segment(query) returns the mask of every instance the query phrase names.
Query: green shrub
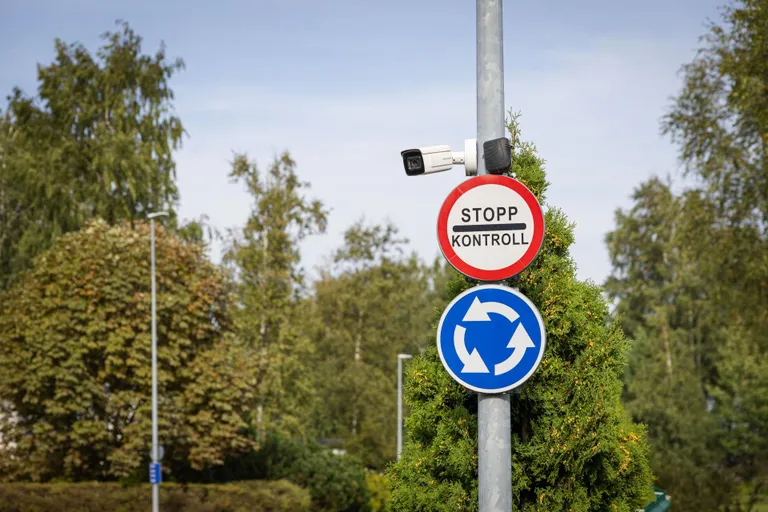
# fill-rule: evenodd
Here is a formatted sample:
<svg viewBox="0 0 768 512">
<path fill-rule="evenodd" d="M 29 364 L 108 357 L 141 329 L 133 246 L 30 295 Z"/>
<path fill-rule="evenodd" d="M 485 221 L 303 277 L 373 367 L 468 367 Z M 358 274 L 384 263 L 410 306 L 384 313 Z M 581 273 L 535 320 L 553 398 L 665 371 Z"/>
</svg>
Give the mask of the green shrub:
<svg viewBox="0 0 768 512">
<path fill-rule="evenodd" d="M 371 494 L 370 502 L 371 512 L 388 512 L 389 492 L 387 480 L 385 475 L 372 471 L 366 471 L 366 485 Z"/>
<path fill-rule="evenodd" d="M 328 450 L 317 445 L 308 445 L 302 457 L 297 460 L 283 473 L 274 476 L 287 479 L 309 490 L 312 498 L 313 511 L 320 512 L 368 512 L 370 508 L 369 503 L 370 493 L 366 485 L 365 474 L 362 466 L 357 460 L 345 455 L 343 456 L 335 455 Z"/>
<path fill-rule="evenodd" d="M 366 485 L 365 471 L 361 463 L 355 458 L 345 455 L 337 455 L 316 443 L 306 443 L 288 438 L 276 433 L 270 433 L 261 444 L 260 449 L 238 457 L 228 459 L 223 466 L 212 468 L 203 472 L 184 474 L 183 479 L 187 481 L 226 482 L 250 480 L 288 480 L 310 491 L 313 512 L 366 512 L 371 511 L 369 501 L 371 495 Z"/>
<path fill-rule="evenodd" d="M 144 512 L 151 508 L 151 490 L 148 484 L 130 487 L 124 487 L 114 483 L 58 483 L 54 484 L 0 484 L 0 512 Z M 161 509 L 165 512 L 302 512 L 311 510 L 308 492 L 287 481 L 253 482 L 218 485 L 198 485 L 162 484 L 160 495 Z"/>
</svg>

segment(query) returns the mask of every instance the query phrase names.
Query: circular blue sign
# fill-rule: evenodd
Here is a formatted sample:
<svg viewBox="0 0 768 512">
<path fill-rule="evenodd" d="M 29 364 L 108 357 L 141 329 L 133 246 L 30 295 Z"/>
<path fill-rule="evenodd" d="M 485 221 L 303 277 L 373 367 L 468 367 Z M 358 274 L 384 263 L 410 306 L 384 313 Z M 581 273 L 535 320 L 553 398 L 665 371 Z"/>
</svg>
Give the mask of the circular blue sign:
<svg viewBox="0 0 768 512">
<path fill-rule="evenodd" d="M 503 393 L 521 385 L 534 373 L 542 359 L 546 342 L 546 333 L 542 317 L 531 301 L 515 289 L 498 285 L 482 285 L 467 290 L 458 296 L 448 305 L 439 322 L 437 333 L 437 347 L 442 363 L 453 379 L 469 389 L 485 394 Z"/>
</svg>

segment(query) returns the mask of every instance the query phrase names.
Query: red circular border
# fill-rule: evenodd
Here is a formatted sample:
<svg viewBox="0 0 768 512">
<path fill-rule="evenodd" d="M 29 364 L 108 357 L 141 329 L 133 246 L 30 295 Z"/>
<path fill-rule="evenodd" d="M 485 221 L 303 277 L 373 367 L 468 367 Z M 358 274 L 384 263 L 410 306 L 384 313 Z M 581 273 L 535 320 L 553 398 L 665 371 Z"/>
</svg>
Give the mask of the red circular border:
<svg viewBox="0 0 768 512">
<path fill-rule="evenodd" d="M 448 262 L 457 270 L 468 277 L 483 281 L 500 281 L 516 275 L 526 268 L 536 257 L 542 245 L 544 232 L 544 220 L 541 207 L 532 192 L 520 182 L 508 176 L 486 174 L 466 180 L 454 189 L 446 198 L 439 212 L 437 224 L 438 241 L 441 251 Z M 491 184 L 502 185 L 515 191 L 523 198 L 532 212 L 534 233 L 529 248 L 518 261 L 507 267 L 496 270 L 485 270 L 477 268 L 460 259 L 450 244 L 447 225 L 449 213 L 459 198 L 468 191 L 480 186 Z"/>
</svg>

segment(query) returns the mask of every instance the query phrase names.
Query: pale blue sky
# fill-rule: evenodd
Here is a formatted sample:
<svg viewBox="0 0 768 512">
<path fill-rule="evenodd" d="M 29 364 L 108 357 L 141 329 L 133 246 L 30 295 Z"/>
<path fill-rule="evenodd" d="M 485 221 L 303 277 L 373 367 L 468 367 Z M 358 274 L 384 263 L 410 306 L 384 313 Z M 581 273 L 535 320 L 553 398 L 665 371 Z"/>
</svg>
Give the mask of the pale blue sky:
<svg viewBox="0 0 768 512">
<path fill-rule="evenodd" d="M 3 0 L 0 21 L 0 90 L 5 96 L 15 84 L 31 94 L 35 86 L 35 63 L 51 61 L 54 37 L 96 48 L 99 34 L 114 27 L 115 18 L 126 19 L 145 40 L 144 52 L 153 52 L 162 39 L 170 56 L 182 56 L 188 67 L 170 83 L 177 93 L 176 108 L 190 135 L 177 156 L 182 218 L 208 214 L 212 224 L 221 229 L 242 225 L 249 212 L 249 198 L 226 178 L 232 150 L 246 151 L 265 168 L 273 155 L 285 149 L 292 151 L 302 178 L 312 183 L 312 192 L 332 209 L 328 235 L 304 243 L 305 265 L 310 269 L 341 242 L 342 231 L 363 214 L 369 221 L 393 220 L 426 260 L 439 255 L 435 232 L 436 214 L 446 194 L 464 177 L 462 168 L 425 178 L 405 178 L 398 152 L 408 147 L 449 144 L 461 150 L 463 139 L 475 136 L 475 1 L 329 1 L 265 0 L 204 2 L 74 0 Z M 523 137 L 536 143 L 547 164 L 551 187 L 547 203 L 561 207 L 577 225 L 573 251 L 580 277 L 603 281 L 610 269 L 603 237 L 613 227 L 613 210 L 628 205 L 631 189 L 648 176 L 676 171 L 675 148 L 659 134 L 658 122 L 680 85 L 678 67 L 691 59 L 707 18 L 717 19 L 719 0 L 661 0 L 508 1 L 504 3 L 506 105 L 522 112 Z M 220 247 L 214 246 L 212 257 L 218 261 Z"/>
</svg>

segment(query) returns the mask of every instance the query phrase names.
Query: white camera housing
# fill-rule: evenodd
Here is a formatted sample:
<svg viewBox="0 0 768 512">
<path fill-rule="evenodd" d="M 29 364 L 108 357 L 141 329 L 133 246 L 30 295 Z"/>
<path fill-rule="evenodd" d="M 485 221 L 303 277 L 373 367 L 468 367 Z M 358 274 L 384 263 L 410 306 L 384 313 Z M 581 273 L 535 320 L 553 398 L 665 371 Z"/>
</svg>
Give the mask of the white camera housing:
<svg viewBox="0 0 768 512">
<path fill-rule="evenodd" d="M 452 152 L 450 146 L 446 145 L 424 147 L 404 150 L 401 154 L 405 171 L 408 176 L 416 176 L 430 174 L 450 170 L 454 164 L 464 165 L 467 176 L 477 175 L 477 154 L 476 139 L 469 139 L 464 141 L 464 152 Z"/>
</svg>

